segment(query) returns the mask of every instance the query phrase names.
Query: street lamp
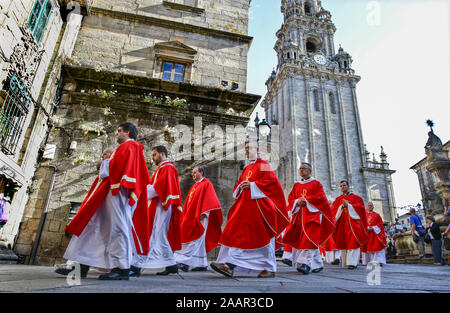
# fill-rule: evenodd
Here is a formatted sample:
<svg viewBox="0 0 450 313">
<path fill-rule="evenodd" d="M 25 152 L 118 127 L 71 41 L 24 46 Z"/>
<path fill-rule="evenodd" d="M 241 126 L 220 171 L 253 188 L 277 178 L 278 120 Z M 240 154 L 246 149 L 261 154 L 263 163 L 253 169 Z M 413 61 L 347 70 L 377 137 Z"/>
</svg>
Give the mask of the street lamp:
<svg viewBox="0 0 450 313">
<path fill-rule="evenodd" d="M 271 131 L 271 127 L 264 118 L 261 123 L 259 125 L 259 131 L 261 135 L 265 137 L 269 135 Z"/>
<path fill-rule="evenodd" d="M 259 136 L 260 134 L 265 137 L 269 135 L 271 131 L 271 127 L 264 118 L 261 123 L 259 122 L 260 120 L 258 116 L 258 112 L 256 112 L 256 117 L 254 121 L 255 123 L 255 127 L 257 131 L 257 139 L 259 142 Z"/>
</svg>

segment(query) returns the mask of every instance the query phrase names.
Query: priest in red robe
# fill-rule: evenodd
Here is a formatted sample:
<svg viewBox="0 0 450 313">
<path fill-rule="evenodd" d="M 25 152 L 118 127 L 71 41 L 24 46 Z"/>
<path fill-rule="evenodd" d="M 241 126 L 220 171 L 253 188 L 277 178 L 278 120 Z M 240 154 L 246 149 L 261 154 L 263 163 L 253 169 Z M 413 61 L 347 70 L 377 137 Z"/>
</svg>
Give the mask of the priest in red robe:
<svg viewBox="0 0 450 313">
<path fill-rule="evenodd" d="M 275 173 L 268 162 L 257 157 L 258 150 L 257 143 L 247 142 L 245 146 L 245 152 L 250 164 L 245 167 L 235 187 L 233 196 L 235 201 L 228 214 L 227 222 L 219 241 L 221 248 L 216 262 L 210 264 L 213 270 L 231 278 L 235 271 L 258 272 L 258 278 L 270 278 L 275 276 L 276 268 L 276 260 L 275 256 L 276 240 L 287 226 L 289 221 L 286 209 L 286 204 L 282 187 Z"/>
<path fill-rule="evenodd" d="M 331 213 L 329 202 L 324 192 L 322 184 L 311 176 L 312 168 L 309 163 L 302 163 L 300 167 L 300 172 L 301 180 L 295 184 L 288 198 L 290 215 L 292 216 L 292 220 L 286 231 L 283 241 L 292 247 L 292 261 L 298 272 L 305 274 L 314 273 L 320 273 L 323 269 L 323 261 L 320 252 L 320 247 L 331 235 L 334 229 L 334 220 Z"/>
<path fill-rule="evenodd" d="M 337 249 L 341 250 L 342 265 L 343 267 L 348 266 L 348 269 L 356 269 L 360 259 L 361 247 L 368 241 L 367 222 L 365 208 L 363 199 L 349 191 L 349 185 L 347 181 L 343 180 L 340 184 L 342 195 L 337 198 L 333 203 L 332 210 L 335 214 L 336 228 L 333 237 Z"/>
<path fill-rule="evenodd" d="M 190 189 L 183 207 L 183 218 L 181 226 L 182 249 L 175 252 L 175 258 L 180 269 L 187 272 L 191 266 L 193 271 L 206 271 L 208 266 L 207 257 L 207 253 L 216 247 L 222 232 L 221 226 L 223 221 L 221 206 L 213 185 L 209 179 L 205 177 L 205 169 L 200 166 L 194 168 L 191 174 L 195 183 Z"/>
<path fill-rule="evenodd" d="M 362 262 L 365 266 L 369 263 L 375 263 L 381 265 L 386 263 L 385 249 L 386 245 L 386 235 L 384 229 L 383 221 L 381 217 L 378 213 L 374 211 L 374 206 L 372 202 L 368 202 L 367 207 L 367 218 L 368 230 L 369 238 L 367 242 L 362 248 Z"/>
<path fill-rule="evenodd" d="M 139 240 L 144 234 L 133 232 L 139 225 L 139 221 L 133 225 L 133 217 L 147 215 L 147 189 L 150 179 L 143 152 L 143 146 L 136 141 L 138 132 L 136 127 L 130 123 L 126 123 L 119 126 L 116 136 L 119 146 L 112 155 L 101 163 L 100 171 L 77 214 L 66 228 L 66 232 L 74 234 L 63 257 L 87 266 L 112 269 L 110 273 L 100 275 L 99 279 L 108 280 L 128 280 L 134 244 L 133 238 Z M 146 252 L 140 250 L 140 254 Z"/>
<path fill-rule="evenodd" d="M 153 174 L 147 187 L 147 196 L 149 200 L 148 207 L 149 217 L 137 232 L 147 234 L 145 241 L 138 243 L 149 252 L 144 255 L 138 252 L 140 247 L 136 246 L 137 251 L 131 268 L 132 276 L 140 276 L 141 272 L 141 268 L 165 268 L 165 270 L 156 274 L 159 275 L 165 275 L 178 273 L 174 252 L 181 249 L 181 230 L 182 204 L 178 173 L 174 164 L 167 159 L 168 153 L 167 149 L 163 146 L 157 146 L 152 149 L 152 159 L 157 168 Z"/>
</svg>

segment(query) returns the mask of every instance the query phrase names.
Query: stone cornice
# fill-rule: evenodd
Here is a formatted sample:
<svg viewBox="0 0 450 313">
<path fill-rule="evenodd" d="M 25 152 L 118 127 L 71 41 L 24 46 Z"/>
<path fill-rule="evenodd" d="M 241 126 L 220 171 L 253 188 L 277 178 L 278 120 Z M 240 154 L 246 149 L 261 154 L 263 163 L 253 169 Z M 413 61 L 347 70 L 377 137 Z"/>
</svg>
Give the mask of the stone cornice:
<svg viewBox="0 0 450 313">
<path fill-rule="evenodd" d="M 362 167 L 361 171 L 364 172 L 369 172 L 380 173 L 392 175 L 392 174 L 396 173 L 396 170 L 386 169 L 380 168 Z"/>
<path fill-rule="evenodd" d="M 116 89 L 124 89 L 131 93 L 142 94 L 149 92 L 154 93 L 159 93 L 171 96 L 185 98 L 193 103 L 199 103 L 211 105 L 219 105 L 225 107 L 232 107 L 242 111 L 246 111 L 254 108 L 261 98 L 261 96 L 216 88 L 185 83 L 180 83 L 153 78 L 134 76 L 120 73 L 110 72 L 98 72 L 94 69 L 83 67 L 71 66 L 65 65 L 65 69 L 70 77 L 82 85 L 91 86 L 100 85 L 109 86 L 114 85 Z"/>
<path fill-rule="evenodd" d="M 253 37 L 236 33 L 213 29 L 175 21 L 142 15 L 116 11 L 108 10 L 96 7 L 91 8 L 91 15 L 106 16 L 127 21 L 151 25 L 157 26 L 163 28 L 174 29 L 187 32 L 203 34 L 214 37 L 225 38 L 233 41 L 246 43 L 250 45 L 253 39 Z"/>
<path fill-rule="evenodd" d="M 337 81 L 348 81 L 355 84 L 360 81 L 361 77 L 360 76 L 352 75 L 336 72 L 323 71 L 315 69 L 308 68 L 304 68 L 297 66 L 289 64 L 283 64 L 279 73 L 261 102 L 261 106 L 264 107 L 265 105 L 266 99 L 271 97 L 274 91 L 278 89 L 280 82 L 291 72 L 301 73 L 305 76 L 325 76 L 329 79 L 334 79 Z"/>
<path fill-rule="evenodd" d="M 335 31 L 336 33 L 336 28 L 334 24 L 330 21 L 326 21 L 320 20 L 316 18 L 310 17 L 304 17 L 290 16 L 292 17 L 287 18 L 285 22 L 282 27 L 282 29 L 294 23 L 297 24 L 299 23 L 305 25 L 305 26 L 312 25 L 330 30 L 334 33 Z"/>
</svg>

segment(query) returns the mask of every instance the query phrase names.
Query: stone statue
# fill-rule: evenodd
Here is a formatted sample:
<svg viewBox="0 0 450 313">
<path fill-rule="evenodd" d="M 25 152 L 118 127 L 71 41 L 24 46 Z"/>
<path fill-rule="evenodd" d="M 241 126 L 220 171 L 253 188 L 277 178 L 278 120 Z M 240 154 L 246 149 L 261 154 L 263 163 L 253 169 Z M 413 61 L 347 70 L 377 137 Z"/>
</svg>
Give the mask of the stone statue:
<svg viewBox="0 0 450 313">
<path fill-rule="evenodd" d="M 441 139 L 437 136 L 435 135 L 433 131 L 430 131 L 428 134 L 429 137 L 427 142 L 425 146 L 425 149 L 438 150 L 442 150 L 443 146 Z"/>
<path fill-rule="evenodd" d="M 429 137 L 427 142 L 425 146 L 426 151 L 427 150 L 431 149 L 432 150 L 439 150 L 439 151 L 443 149 L 443 145 L 441 140 L 438 136 L 434 134 L 433 129 L 434 124 L 431 120 L 427 120 L 428 127 L 429 125 L 431 129 L 431 131 L 427 133 Z"/>
</svg>

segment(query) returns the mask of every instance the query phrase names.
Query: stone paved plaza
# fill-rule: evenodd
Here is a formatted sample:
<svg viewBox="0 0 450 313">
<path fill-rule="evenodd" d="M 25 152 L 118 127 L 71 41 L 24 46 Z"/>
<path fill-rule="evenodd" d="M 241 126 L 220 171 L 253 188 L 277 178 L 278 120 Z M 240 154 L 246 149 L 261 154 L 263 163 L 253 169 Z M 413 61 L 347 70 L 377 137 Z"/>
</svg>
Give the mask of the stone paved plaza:
<svg viewBox="0 0 450 313">
<path fill-rule="evenodd" d="M 65 277 L 54 273 L 52 267 L 20 265 L 0 265 L 0 292 L 65 293 L 165 293 L 272 293 L 450 293 L 450 266 L 391 264 L 386 265 L 381 268 L 381 285 L 368 285 L 367 278 L 375 282 L 376 275 L 364 266 L 360 266 L 357 270 L 352 271 L 336 266 L 327 265 L 324 271 L 318 274 L 303 275 L 279 262 L 277 277 L 270 279 L 259 279 L 254 275 L 238 275 L 232 279 L 220 275 L 212 271 L 196 273 L 191 272 L 163 277 L 155 275 L 156 270 L 146 270 L 140 278 L 132 278 L 128 281 L 101 281 L 97 279 L 98 274 L 91 271 L 86 279 L 82 279 L 80 286 L 69 286 Z"/>
</svg>

